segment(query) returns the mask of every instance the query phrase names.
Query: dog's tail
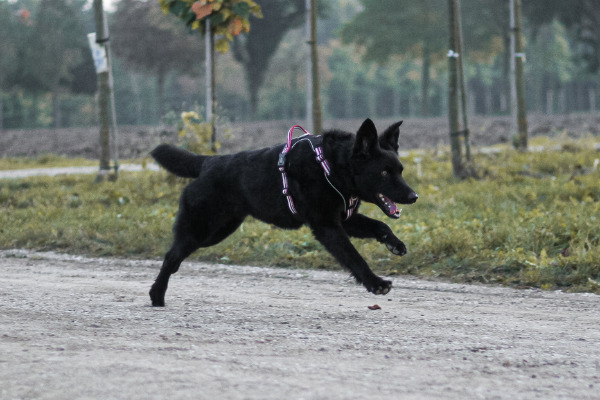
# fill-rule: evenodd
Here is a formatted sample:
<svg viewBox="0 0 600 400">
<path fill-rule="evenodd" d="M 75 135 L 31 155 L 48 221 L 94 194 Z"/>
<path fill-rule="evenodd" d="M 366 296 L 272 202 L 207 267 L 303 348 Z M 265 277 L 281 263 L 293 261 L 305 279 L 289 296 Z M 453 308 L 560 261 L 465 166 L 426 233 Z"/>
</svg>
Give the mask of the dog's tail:
<svg viewBox="0 0 600 400">
<path fill-rule="evenodd" d="M 198 155 L 183 149 L 167 144 L 161 144 L 154 149 L 150 154 L 156 161 L 168 171 L 178 176 L 188 178 L 194 178 L 199 176 L 201 168 L 207 156 Z"/>
</svg>

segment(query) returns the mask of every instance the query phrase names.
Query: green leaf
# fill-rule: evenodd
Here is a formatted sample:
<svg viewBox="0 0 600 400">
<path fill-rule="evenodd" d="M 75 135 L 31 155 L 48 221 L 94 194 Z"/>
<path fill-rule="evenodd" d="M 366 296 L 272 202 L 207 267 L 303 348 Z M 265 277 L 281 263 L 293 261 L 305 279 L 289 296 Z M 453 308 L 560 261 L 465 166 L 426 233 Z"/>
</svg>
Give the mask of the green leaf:
<svg viewBox="0 0 600 400">
<path fill-rule="evenodd" d="M 169 7 L 169 11 L 173 14 L 179 17 L 182 17 L 188 9 L 189 8 L 186 3 L 180 0 L 171 3 Z"/>
<path fill-rule="evenodd" d="M 190 26 L 196 19 L 196 14 L 189 8 L 186 14 L 187 15 L 182 16 L 187 26 Z"/>
<path fill-rule="evenodd" d="M 233 12 L 240 16 L 244 18 L 247 18 L 249 14 L 250 7 L 247 3 L 243 2 L 239 2 L 239 3 L 234 4 L 232 8 Z"/>
<path fill-rule="evenodd" d="M 222 24 L 224 20 L 222 15 L 221 13 L 217 13 L 215 14 L 211 14 L 209 18 L 210 18 L 210 22 L 211 26 L 213 29 Z"/>
<path fill-rule="evenodd" d="M 215 50 L 222 53 L 226 53 L 229 49 L 230 45 L 228 40 L 225 38 L 221 38 L 215 42 Z"/>
</svg>

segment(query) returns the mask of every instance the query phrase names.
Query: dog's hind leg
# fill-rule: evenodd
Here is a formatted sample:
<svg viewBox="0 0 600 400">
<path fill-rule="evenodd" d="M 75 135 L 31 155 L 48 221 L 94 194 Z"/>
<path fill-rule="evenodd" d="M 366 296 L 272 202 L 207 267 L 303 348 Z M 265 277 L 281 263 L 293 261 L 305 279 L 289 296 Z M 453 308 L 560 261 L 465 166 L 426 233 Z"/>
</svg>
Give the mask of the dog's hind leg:
<svg viewBox="0 0 600 400">
<path fill-rule="evenodd" d="M 316 239 L 328 250 L 343 267 L 349 270 L 358 282 L 363 284 L 368 291 L 375 294 L 386 294 L 391 290 L 392 282 L 381 278 L 373 273 L 366 262 L 354 247 L 350 241 L 346 232 L 342 226 L 327 227 L 321 226 L 317 226 L 312 229 Z"/>
<path fill-rule="evenodd" d="M 212 246 L 222 241 L 237 229 L 242 222 L 244 218 L 232 218 L 226 221 L 221 222 L 219 226 L 214 226 L 209 227 L 207 222 L 199 222 L 193 228 L 185 218 L 181 217 L 177 222 L 175 226 L 175 239 L 171 248 L 166 254 L 160 271 L 156 279 L 149 292 L 153 306 L 165 306 L 164 298 L 167 289 L 170 276 L 177 272 L 182 262 L 186 258 L 199 248 Z"/>
<path fill-rule="evenodd" d="M 388 225 L 380 221 L 369 218 L 361 214 L 354 214 L 351 218 L 344 222 L 343 226 L 349 236 L 359 238 L 371 238 L 375 239 L 381 243 L 385 244 L 389 251 L 397 255 L 402 256 L 406 254 L 407 250 L 405 245 L 401 240 L 396 237 Z"/>
<path fill-rule="evenodd" d="M 170 277 L 174 273 L 178 270 L 180 265 L 183 261 L 187 257 L 200 247 L 195 240 L 189 240 L 192 238 L 189 238 L 185 241 L 175 240 L 171 248 L 166 254 L 160 271 L 154 283 L 151 288 L 149 293 L 153 306 L 164 306 L 165 302 L 164 299 Z"/>
</svg>

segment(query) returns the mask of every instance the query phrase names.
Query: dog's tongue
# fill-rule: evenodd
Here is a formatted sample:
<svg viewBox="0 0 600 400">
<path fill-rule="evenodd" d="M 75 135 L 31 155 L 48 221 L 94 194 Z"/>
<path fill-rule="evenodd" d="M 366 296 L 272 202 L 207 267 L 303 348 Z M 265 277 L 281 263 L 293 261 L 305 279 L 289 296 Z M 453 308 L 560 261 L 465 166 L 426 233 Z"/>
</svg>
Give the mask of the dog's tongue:
<svg viewBox="0 0 600 400">
<path fill-rule="evenodd" d="M 387 210 L 388 215 L 393 218 L 399 218 L 401 214 L 402 209 L 399 209 L 396 204 L 387 197 L 379 193 L 380 199 L 384 201 L 382 202 L 384 203 Z"/>
</svg>

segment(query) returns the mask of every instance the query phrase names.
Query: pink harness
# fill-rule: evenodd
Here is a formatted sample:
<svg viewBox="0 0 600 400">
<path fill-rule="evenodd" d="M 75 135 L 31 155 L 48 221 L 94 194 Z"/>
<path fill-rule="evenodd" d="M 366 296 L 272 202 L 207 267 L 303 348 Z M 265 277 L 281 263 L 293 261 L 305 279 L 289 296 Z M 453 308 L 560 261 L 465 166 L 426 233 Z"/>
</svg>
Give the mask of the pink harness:
<svg viewBox="0 0 600 400">
<path fill-rule="evenodd" d="M 339 194 L 343 201 L 345 209 L 344 214 L 346 220 L 350 218 L 354 212 L 358 203 L 358 197 L 350 197 L 347 205 L 344 197 L 340 191 L 333 185 L 329 179 L 329 175 L 331 174 L 331 168 L 323 153 L 322 147 L 318 146 L 315 147 L 308 137 L 312 135 L 299 125 L 295 125 L 288 131 L 287 138 L 287 142 L 279 156 L 278 165 L 280 173 L 281 172 L 283 188 L 282 192 L 286 197 L 289 208 L 292 214 L 297 214 L 291 194 L 289 193 L 287 175 L 285 171 L 285 158 L 288 152 L 297 144 L 303 141 L 307 141 L 316 155 L 316 159 L 320 164 L 324 172 L 324 177 L 332 188 Z M 301 130 L 305 133 L 292 145 L 293 131 L 297 128 Z"/>
</svg>

